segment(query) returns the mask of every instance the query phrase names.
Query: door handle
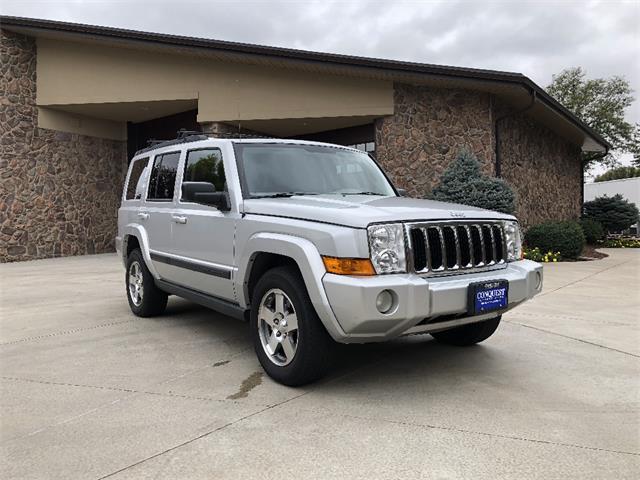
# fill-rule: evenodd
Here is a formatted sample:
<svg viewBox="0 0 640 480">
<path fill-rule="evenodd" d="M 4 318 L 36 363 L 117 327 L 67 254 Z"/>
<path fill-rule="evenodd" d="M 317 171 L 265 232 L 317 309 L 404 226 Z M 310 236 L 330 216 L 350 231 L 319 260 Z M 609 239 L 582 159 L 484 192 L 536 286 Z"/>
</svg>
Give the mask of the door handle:
<svg viewBox="0 0 640 480">
<path fill-rule="evenodd" d="M 145 220 L 149 218 L 149 214 L 144 212 L 139 212 L 137 215 L 140 219 Z"/>
<path fill-rule="evenodd" d="M 180 216 L 174 215 L 171 217 L 174 222 L 180 224 L 186 224 L 187 222 L 187 217 L 183 216 Z"/>
</svg>

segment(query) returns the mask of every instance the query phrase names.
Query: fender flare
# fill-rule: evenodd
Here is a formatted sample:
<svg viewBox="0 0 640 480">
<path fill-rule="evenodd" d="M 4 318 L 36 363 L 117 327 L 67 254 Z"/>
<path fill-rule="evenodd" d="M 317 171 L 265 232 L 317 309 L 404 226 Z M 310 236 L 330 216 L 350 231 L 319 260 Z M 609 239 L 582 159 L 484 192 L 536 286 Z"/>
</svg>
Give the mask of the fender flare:
<svg viewBox="0 0 640 480">
<path fill-rule="evenodd" d="M 331 336 L 338 341 L 346 336 L 344 331 L 339 324 L 332 310 L 322 282 L 322 279 L 326 272 L 321 256 L 313 243 L 306 239 L 290 235 L 275 233 L 262 232 L 254 235 L 248 240 L 240 257 L 238 272 L 235 278 L 235 287 L 240 305 L 244 308 L 249 308 L 248 282 L 255 257 L 260 253 L 270 253 L 288 257 L 295 261 L 302 275 L 308 293 L 312 303 L 320 319 Z"/>
<path fill-rule="evenodd" d="M 126 265 L 126 257 L 128 237 L 132 236 L 136 238 L 140 246 L 142 255 L 146 265 L 155 279 L 161 279 L 154 266 L 150 256 L 148 236 L 145 229 L 139 225 L 135 224 L 129 224 L 124 227 L 122 237 L 122 254 L 123 260 Z"/>
</svg>

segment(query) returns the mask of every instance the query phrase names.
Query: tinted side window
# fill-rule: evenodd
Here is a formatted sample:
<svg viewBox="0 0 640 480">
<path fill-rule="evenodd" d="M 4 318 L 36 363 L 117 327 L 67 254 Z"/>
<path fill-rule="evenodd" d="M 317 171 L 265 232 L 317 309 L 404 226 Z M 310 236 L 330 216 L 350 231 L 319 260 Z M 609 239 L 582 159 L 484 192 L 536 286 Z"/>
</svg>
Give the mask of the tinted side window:
<svg viewBox="0 0 640 480">
<path fill-rule="evenodd" d="M 147 199 L 152 200 L 171 200 L 173 196 L 175 184 L 177 168 L 180 154 L 179 152 L 174 152 L 156 156 L 149 184 L 149 189 Z"/>
<path fill-rule="evenodd" d="M 134 161 L 131 167 L 127 188 L 125 199 L 127 200 L 138 199 L 141 197 L 141 193 L 138 187 L 139 182 L 142 174 L 148 163 L 149 158 L 142 158 Z"/>
<path fill-rule="evenodd" d="M 213 184 L 218 192 L 224 191 L 226 187 L 226 181 L 221 151 L 218 149 L 207 149 L 205 150 L 196 150 L 188 152 L 185 164 L 185 171 L 183 181 L 194 182 L 208 182 Z"/>
</svg>

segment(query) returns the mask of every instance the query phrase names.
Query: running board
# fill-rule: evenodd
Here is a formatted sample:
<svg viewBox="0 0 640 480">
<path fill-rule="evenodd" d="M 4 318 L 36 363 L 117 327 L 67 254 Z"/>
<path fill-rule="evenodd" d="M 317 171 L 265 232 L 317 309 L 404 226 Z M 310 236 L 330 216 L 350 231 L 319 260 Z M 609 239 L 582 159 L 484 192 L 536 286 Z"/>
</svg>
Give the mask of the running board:
<svg viewBox="0 0 640 480">
<path fill-rule="evenodd" d="M 238 304 L 216 297 L 179 285 L 159 279 L 155 279 L 155 283 L 159 288 L 167 293 L 179 296 L 228 316 L 242 320 L 248 320 L 248 311 L 239 306 Z"/>
</svg>

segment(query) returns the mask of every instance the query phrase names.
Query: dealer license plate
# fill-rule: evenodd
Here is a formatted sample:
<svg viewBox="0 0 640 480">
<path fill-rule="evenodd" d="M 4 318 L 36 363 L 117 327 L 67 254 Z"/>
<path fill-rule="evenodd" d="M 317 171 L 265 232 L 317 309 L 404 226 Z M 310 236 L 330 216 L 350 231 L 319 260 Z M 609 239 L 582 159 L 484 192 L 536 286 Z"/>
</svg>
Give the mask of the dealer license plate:
<svg viewBox="0 0 640 480">
<path fill-rule="evenodd" d="M 508 293 L 509 285 L 507 280 L 497 280 L 495 281 L 482 282 L 474 283 L 469 285 L 469 313 L 473 315 L 477 315 L 493 311 L 506 309 L 508 305 Z"/>
</svg>

